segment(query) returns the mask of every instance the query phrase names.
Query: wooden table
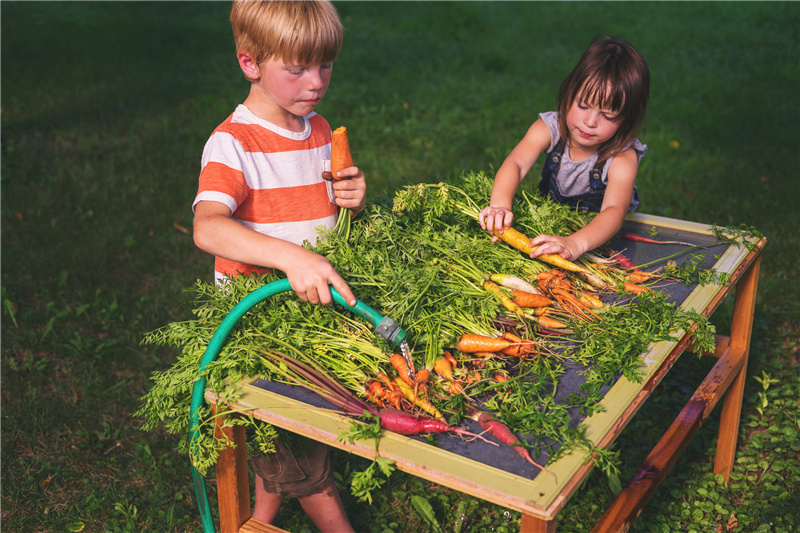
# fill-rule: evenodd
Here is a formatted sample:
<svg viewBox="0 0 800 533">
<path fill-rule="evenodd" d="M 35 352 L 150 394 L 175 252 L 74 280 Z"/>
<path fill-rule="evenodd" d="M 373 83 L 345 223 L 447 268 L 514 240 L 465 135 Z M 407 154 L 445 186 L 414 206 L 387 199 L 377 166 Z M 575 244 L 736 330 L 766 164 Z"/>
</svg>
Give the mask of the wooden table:
<svg viewBox="0 0 800 533">
<path fill-rule="evenodd" d="M 731 274 L 731 284 L 696 286 L 678 303 L 709 317 L 735 288 L 735 297 L 730 335 L 716 337 L 716 350 L 708 355 L 717 357 L 716 363 L 628 484 L 614 501 L 595 527 L 594 532 L 626 531 L 719 401 L 723 400 L 714 470 L 728 481 L 734 461 L 755 304 L 761 252 L 767 240 L 750 238 L 751 247 L 724 245 L 713 266 L 718 272 Z M 557 479 L 540 472 L 532 478 L 467 458 L 442 448 L 428 445 L 422 440 L 386 432 L 379 442 L 379 454 L 392 460 L 400 470 L 522 513 L 521 528 L 522 533 L 555 533 L 557 516 L 594 466 L 585 453 L 574 451 L 547 465 Z M 606 393 L 602 402 L 605 409 L 584 420 L 587 437 L 599 447 L 609 448 L 685 350 L 691 350 L 690 332 L 680 332 L 676 341 L 663 341 L 650 345 L 641 358 L 644 364 L 643 379 L 637 383 L 621 377 Z M 236 407 L 252 409 L 254 416 L 269 423 L 367 458 L 375 457 L 374 442 L 344 443 L 336 438 L 350 427 L 351 420 L 334 412 L 249 383 L 240 383 L 243 394 Z M 222 453 L 217 465 L 217 481 L 221 532 L 228 533 L 251 531 L 249 483 L 243 427 L 219 428 L 238 445 Z M 658 227 L 659 239 L 687 240 L 687 236 L 709 243 L 715 242 L 711 226 L 635 213 L 626 219 L 626 229 L 641 231 L 652 226 Z M 637 247 L 657 246 L 626 243 L 617 245 L 627 247 L 627 255 L 637 263 Z M 660 258 L 668 255 L 665 248 L 658 251 Z M 206 398 L 213 404 L 215 398 L 209 393 Z"/>
</svg>

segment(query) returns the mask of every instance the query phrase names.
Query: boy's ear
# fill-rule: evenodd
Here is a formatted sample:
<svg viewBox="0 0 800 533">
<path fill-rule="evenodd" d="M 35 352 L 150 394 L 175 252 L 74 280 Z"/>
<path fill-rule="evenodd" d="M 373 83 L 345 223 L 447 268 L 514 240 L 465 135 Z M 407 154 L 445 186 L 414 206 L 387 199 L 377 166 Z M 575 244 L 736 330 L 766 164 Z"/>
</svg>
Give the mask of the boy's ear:
<svg viewBox="0 0 800 533">
<path fill-rule="evenodd" d="M 247 78 L 251 80 L 257 80 L 261 77 L 258 65 L 252 57 L 252 55 L 247 51 L 239 51 L 236 55 L 238 61 L 241 69 Z"/>
</svg>

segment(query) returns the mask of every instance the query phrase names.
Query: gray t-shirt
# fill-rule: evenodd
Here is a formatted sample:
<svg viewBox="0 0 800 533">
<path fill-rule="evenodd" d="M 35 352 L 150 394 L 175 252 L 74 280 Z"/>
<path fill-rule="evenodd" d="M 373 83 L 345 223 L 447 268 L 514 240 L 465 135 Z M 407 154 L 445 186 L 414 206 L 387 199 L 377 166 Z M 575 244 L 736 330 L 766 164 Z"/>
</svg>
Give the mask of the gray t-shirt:
<svg viewBox="0 0 800 533">
<path fill-rule="evenodd" d="M 589 179 L 590 173 L 596 164 L 598 157 L 596 153 L 588 158 L 578 161 L 573 161 L 569 155 L 569 146 L 567 145 L 564 150 L 557 179 L 557 186 L 562 196 L 576 196 L 590 191 Z M 555 110 L 539 114 L 539 116 L 550 131 L 551 137 L 550 145 L 546 151 L 550 153 L 560 140 L 560 129 L 558 121 L 558 114 Z M 640 162 L 647 150 L 647 146 L 641 143 L 638 138 L 634 138 L 625 148 L 633 148 L 636 152 Z M 601 179 L 603 183 L 607 184 L 609 166 L 614 157 L 607 159 L 603 166 Z M 632 196 L 630 210 L 633 211 L 639 206 Z"/>
</svg>

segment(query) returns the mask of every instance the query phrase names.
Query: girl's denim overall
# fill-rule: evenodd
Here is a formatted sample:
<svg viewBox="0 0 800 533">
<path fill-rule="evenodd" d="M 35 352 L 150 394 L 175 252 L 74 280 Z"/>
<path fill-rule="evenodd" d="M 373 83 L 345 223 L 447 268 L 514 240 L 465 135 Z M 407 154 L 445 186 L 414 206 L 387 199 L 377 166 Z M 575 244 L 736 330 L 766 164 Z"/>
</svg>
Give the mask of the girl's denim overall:
<svg viewBox="0 0 800 533">
<path fill-rule="evenodd" d="M 552 151 L 547 153 L 542 172 L 542 177 L 538 187 L 542 194 L 550 197 L 557 202 L 576 208 L 599 212 L 602 205 L 606 187 L 602 180 L 603 162 L 599 162 L 590 171 L 589 181 L 590 187 L 587 192 L 572 196 L 565 196 L 560 193 L 556 184 L 561 161 L 564 151 L 565 145 L 564 141 L 559 141 Z M 638 193 L 634 189 L 634 203 L 638 205 Z"/>
</svg>

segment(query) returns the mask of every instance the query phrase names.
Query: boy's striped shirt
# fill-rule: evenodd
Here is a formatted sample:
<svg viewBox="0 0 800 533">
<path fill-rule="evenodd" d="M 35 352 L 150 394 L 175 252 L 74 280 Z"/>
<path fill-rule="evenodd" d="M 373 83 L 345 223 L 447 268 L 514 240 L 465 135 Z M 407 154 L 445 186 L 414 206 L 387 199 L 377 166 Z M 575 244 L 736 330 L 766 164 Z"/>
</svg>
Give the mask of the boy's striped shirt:
<svg viewBox="0 0 800 533">
<path fill-rule="evenodd" d="M 331 227 L 335 225 L 338 210 L 330 184 L 322 179 L 321 174 L 329 165 L 331 129 L 326 120 L 315 112 L 304 118 L 306 126 L 303 132 L 296 133 L 275 126 L 257 117 L 245 105 L 239 105 L 232 115 L 214 130 L 204 149 L 198 191 L 192 207 L 201 201 L 214 201 L 222 203 L 229 208 L 238 222 L 261 233 L 300 245 L 306 240 L 313 245 L 317 240 L 319 226 Z M 215 277 L 234 276 L 241 272 L 266 272 L 263 268 L 216 257 L 215 264 Z"/>
</svg>

